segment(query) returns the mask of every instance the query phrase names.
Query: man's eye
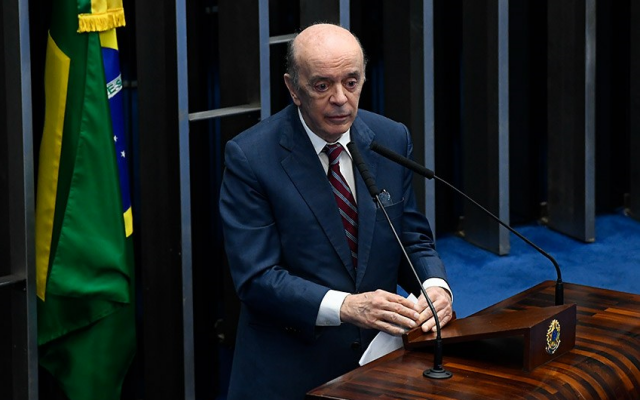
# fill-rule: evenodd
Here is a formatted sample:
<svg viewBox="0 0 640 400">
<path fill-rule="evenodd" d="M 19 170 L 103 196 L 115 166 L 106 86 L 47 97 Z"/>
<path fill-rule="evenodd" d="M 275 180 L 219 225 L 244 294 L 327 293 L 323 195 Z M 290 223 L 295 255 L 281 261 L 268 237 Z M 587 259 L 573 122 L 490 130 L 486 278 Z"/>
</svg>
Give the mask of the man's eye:
<svg viewBox="0 0 640 400">
<path fill-rule="evenodd" d="M 318 83 L 320 84 L 316 84 L 315 87 L 317 91 L 326 91 L 328 89 L 328 85 L 325 83 Z"/>
<path fill-rule="evenodd" d="M 357 87 L 358 81 L 354 79 L 355 80 L 350 80 L 346 82 L 347 87 L 352 88 L 353 88 Z"/>
</svg>

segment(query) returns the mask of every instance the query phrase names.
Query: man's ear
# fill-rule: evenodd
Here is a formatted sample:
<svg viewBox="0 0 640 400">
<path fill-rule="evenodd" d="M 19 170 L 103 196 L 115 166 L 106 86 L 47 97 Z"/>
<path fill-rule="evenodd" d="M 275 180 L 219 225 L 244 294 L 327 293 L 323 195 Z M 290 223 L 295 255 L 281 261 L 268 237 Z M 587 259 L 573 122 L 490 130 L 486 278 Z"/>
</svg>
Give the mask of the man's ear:
<svg viewBox="0 0 640 400">
<path fill-rule="evenodd" d="M 285 73 L 284 76 L 285 85 L 287 86 L 288 90 L 293 101 L 297 106 L 300 106 L 301 102 L 299 97 L 298 96 L 291 77 L 288 73 Z"/>
</svg>

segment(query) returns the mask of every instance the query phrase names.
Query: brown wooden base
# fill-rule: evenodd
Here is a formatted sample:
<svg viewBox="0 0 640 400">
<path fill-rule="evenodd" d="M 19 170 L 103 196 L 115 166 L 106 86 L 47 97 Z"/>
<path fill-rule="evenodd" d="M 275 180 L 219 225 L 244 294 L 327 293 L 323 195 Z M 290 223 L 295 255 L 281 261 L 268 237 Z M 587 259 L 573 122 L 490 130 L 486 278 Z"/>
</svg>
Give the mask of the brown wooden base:
<svg viewBox="0 0 640 400">
<path fill-rule="evenodd" d="M 519 350 L 522 354 L 522 366 L 525 370 L 529 371 L 571 350 L 575 344 L 576 314 L 576 304 L 567 305 L 529 308 L 515 311 L 506 309 L 491 313 L 484 313 L 465 318 L 453 320 L 443 328 L 441 338 L 444 345 L 467 342 L 476 342 L 490 339 L 514 337 L 520 337 L 521 346 Z M 415 350 L 434 345 L 436 334 L 431 332 L 425 334 L 419 327 L 412 330 L 403 336 L 404 348 L 410 350 Z"/>
</svg>

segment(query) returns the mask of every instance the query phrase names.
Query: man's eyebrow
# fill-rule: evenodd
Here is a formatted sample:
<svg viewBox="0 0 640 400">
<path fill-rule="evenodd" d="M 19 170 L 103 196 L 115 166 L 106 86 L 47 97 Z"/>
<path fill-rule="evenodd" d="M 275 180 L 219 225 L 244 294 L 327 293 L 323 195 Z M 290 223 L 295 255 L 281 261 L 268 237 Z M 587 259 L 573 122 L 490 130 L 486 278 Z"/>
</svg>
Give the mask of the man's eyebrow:
<svg viewBox="0 0 640 400">
<path fill-rule="evenodd" d="M 325 76 L 320 75 L 310 76 L 309 81 L 310 83 L 314 83 L 320 81 L 332 81 L 332 78 Z M 362 76 L 361 72 L 356 70 L 351 72 L 347 73 L 346 77 L 349 78 L 356 77 L 354 78 L 359 78 Z"/>
<path fill-rule="evenodd" d="M 331 79 L 325 76 L 318 75 L 314 75 L 309 78 L 309 82 L 313 83 L 319 81 L 325 80 L 329 80 Z"/>
<path fill-rule="evenodd" d="M 362 75 L 360 71 L 354 71 L 350 73 L 349 72 L 348 77 L 353 77 L 360 78 Z"/>
</svg>

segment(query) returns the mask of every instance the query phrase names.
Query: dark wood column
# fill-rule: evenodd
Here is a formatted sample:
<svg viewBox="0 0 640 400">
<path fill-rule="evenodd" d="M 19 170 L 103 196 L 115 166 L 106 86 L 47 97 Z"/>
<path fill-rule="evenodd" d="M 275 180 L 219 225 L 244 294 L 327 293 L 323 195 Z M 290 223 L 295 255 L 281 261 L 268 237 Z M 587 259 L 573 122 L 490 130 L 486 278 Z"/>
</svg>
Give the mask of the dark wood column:
<svg viewBox="0 0 640 400">
<path fill-rule="evenodd" d="M 434 170 L 434 126 L 433 103 L 433 1 L 413 0 L 407 2 L 387 1 L 383 3 L 384 96 L 384 114 L 388 117 L 404 123 L 410 131 L 414 145 L 414 157 L 415 161 Z M 415 184 L 416 196 L 421 209 L 427 216 L 435 233 L 435 195 L 433 182 L 426 182 L 426 178 L 415 175 Z"/>
<path fill-rule="evenodd" d="M 462 96 L 463 150 L 464 191 L 470 196 L 505 222 L 509 222 L 509 68 L 509 21 L 508 16 L 509 2 L 504 0 L 465 0 L 463 4 L 463 49 Z M 510 249 L 508 232 L 467 201 L 464 207 L 464 228 L 465 238 L 470 242 L 500 255 L 507 254 Z"/>
<path fill-rule="evenodd" d="M 546 3 L 535 0 L 509 2 L 509 171 L 510 223 L 515 226 L 540 219 L 541 205 L 546 199 L 546 163 L 543 156 L 546 152 L 546 116 L 547 112 L 546 101 L 546 54 L 547 50 L 546 27 Z"/>
<path fill-rule="evenodd" d="M 548 217 L 548 223 L 550 227 L 576 239 L 588 242 L 595 241 L 595 50 L 595 0 L 549 0 L 548 4 Z"/>
<path fill-rule="evenodd" d="M 0 4 L 0 41 L 2 48 L 0 56 L 0 148 L 0 226 L 0 300 L 2 307 L 0 318 L 3 327 L 0 334 L 0 397 L 21 400 L 38 400 L 37 320 L 35 286 L 35 219 L 34 214 L 35 206 L 33 133 L 29 10 L 27 1 L 9 0 Z"/>
<path fill-rule="evenodd" d="M 164 400 L 184 399 L 193 385 L 185 377 L 192 355 L 185 344 L 190 339 L 185 336 L 185 312 L 192 312 L 183 306 L 185 300 L 183 286 L 192 284 L 183 280 L 184 259 L 182 250 L 190 251 L 190 243 L 183 243 L 181 180 L 181 125 L 187 116 L 179 97 L 179 64 L 177 48 L 176 2 L 172 0 L 140 0 L 135 2 L 139 113 L 139 170 L 140 206 L 135 212 L 138 220 L 136 238 L 138 242 L 137 267 L 141 290 L 142 325 L 139 353 L 143 358 L 144 398 Z"/>
</svg>

